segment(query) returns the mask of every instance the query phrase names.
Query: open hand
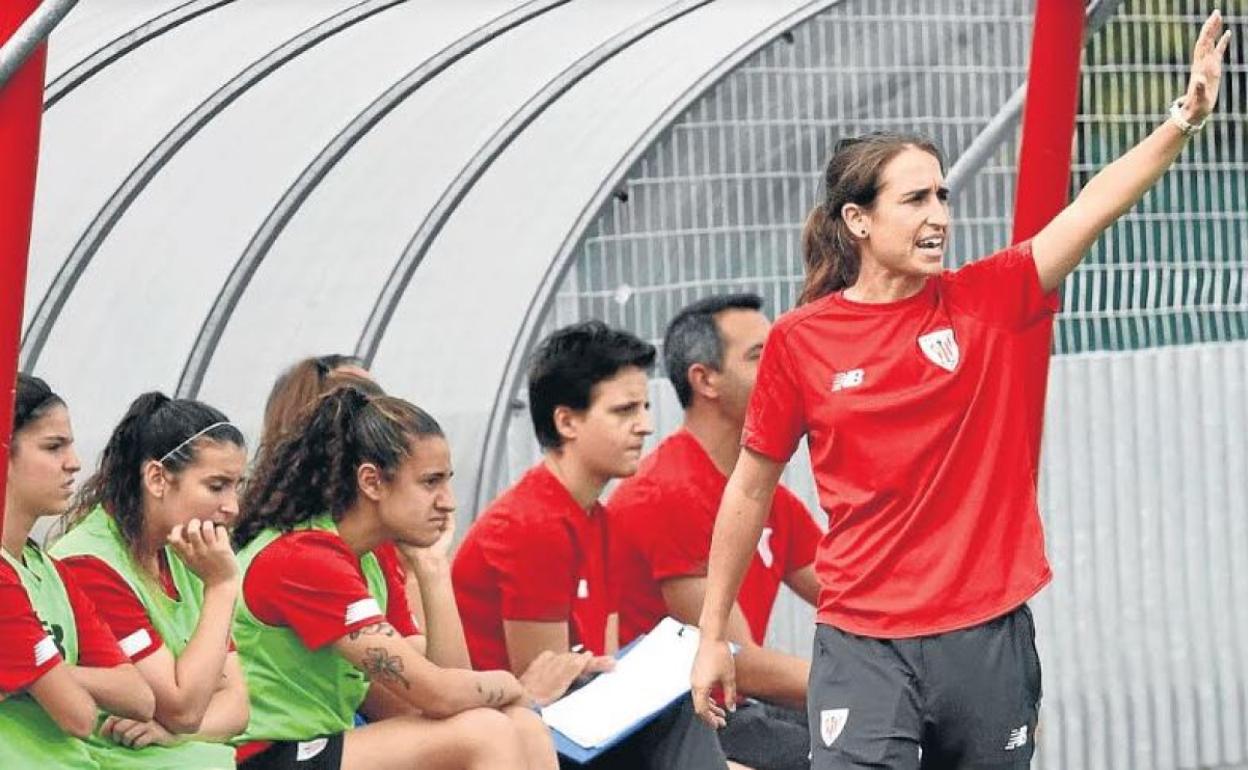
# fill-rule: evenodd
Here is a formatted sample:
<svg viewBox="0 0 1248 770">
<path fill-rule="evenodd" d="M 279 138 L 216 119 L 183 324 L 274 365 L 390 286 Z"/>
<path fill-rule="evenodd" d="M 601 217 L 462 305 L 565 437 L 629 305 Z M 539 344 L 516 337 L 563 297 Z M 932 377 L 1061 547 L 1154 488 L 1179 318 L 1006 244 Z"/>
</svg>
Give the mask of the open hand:
<svg viewBox="0 0 1248 770">
<path fill-rule="evenodd" d="M 1187 90 L 1183 98 L 1182 107 L 1189 122 L 1199 124 L 1212 112 L 1217 101 L 1222 73 L 1222 62 L 1231 37 L 1230 30 L 1224 30 L 1224 24 L 1220 11 L 1215 10 L 1204 23 L 1194 48 L 1192 69 Z"/>
<path fill-rule="evenodd" d="M 587 675 L 608 671 L 614 668 L 615 660 L 609 656 L 595 656 L 589 652 L 571 652 L 554 653 L 546 649 L 534 659 L 519 680 L 531 700 L 540 706 L 548 705 L 562 697 L 576 680 Z"/>
<path fill-rule="evenodd" d="M 695 711 L 702 720 L 712 727 L 718 729 L 725 726 L 727 719 L 725 707 L 715 702 L 711 694 L 717 684 L 722 687 L 725 704 L 729 710 L 735 709 L 736 697 L 735 664 L 729 645 L 722 641 L 714 641 L 703 637 L 699 644 L 691 675 L 691 691 Z"/>
</svg>

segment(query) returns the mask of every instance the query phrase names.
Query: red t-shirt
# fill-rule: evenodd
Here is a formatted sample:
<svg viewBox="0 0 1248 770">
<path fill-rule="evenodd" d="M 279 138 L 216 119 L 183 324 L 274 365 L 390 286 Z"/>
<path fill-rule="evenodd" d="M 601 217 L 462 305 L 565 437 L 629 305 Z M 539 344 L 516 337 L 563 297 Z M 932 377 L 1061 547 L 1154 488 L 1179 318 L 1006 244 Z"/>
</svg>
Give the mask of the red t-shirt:
<svg viewBox="0 0 1248 770">
<path fill-rule="evenodd" d="M 4 640 L 0 645 L 0 692 L 13 693 L 26 689 L 63 660 L 56 638 L 56 630 L 45 626 L 32 606 L 17 571 L 6 560 L 0 560 L 0 639 Z M 110 631 L 100 620 L 92 603 L 74 582 L 73 576 L 62 564 L 54 562 L 65 588 L 74 618 L 78 641 L 78 665 L 105 668 L 128 662 Z"/>
<path fill-rule="evenodd" d="M 269 625 L 289 627 L 310 650 L 316 650 L 354 631 L 383 620 L 383 612 L 369 591 L 358 557 L 336 533 L 317 530 L 302 530 L 281 535 L 257 554 L 243 579 L 243 596 L 249 610 L 261 621 Z M 403 570 L 393 544 L 386 544 L 375 550 L 385 576 L 388 597 L 384 617 L 404 638 L 418 633 L 405 593 Z"/>
<path fill-rule="evenodd" d="M 620 608 L 620 642 L 622 646 L 651 628 L 668 613 L 659 584 L 670 578 L 706 575 L 713 527 L 727 480 L 692 433 L 682 429 L 665 439 L 642 461 L 637 474 L 622 481 L 610 500 L 610 561 Z M 780 584 L 787 575 L 813 562 L 822 532 L 800 501 L 786 487 L 778 486 L 762 536 L 736 599 L 757 643 L 762 644 Z"/>
<path fill-rule="evenodd" d="M 587 512 L 541 462 L 489 506 L 469 530 L 454 559 L 452 579 L 473 665 L 477 669 L 509 669 L 503 626 L 503 620 L 568 622 L 570 643 L 579 643 L 596 654 L 604 654 L 606 621 L 617 605 L 606 580 L 606 512 L 598 503 Z"/>
<path fill-rule="evenodd" d="M 972 626 L 1013 610 L 1050 580 L 1036 498 L 1034 445 L 1038 386 L 1035 325 L 1048 322 L 1057 308 L 1058 294 L 1043 292 L 1028 242 L 930 279 L 916 296 L 886 304 L 856 304 L 837 292 L 786 314 L 775 324 L 765 346 L 743 436 L 743 445 L 774 460 L 787 462 L 803 435 L 808 435 L 813 472 L 830 527 L 815 562 L 822 586 L 818 620 L 859 635 L 894 638 L 932 634 Z"/>
<path fill-rule="evenodd" d="M 106 562 L 95 556 L 81 555 L 66 558 L 61 562 L 74 576 L 78 584 L 94 603 L 101 617 L 118 640 L 122 650 L 134 662 L 139 662 L 163 646 L 163 639 L 151 622 L 146 609 L 122 576 Z M 178 594 L 166 562 L 162 558 L 160 562 L 160 586 L 170 598 L 177 599 Z"/>
</svg>

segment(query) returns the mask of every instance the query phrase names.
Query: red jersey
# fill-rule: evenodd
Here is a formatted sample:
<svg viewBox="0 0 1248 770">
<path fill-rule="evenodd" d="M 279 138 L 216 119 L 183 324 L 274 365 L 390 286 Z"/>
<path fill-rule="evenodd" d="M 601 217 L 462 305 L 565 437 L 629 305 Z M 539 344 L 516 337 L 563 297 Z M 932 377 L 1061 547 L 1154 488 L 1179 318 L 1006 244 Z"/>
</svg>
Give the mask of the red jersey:
<svg viewBox="0 0 1248 770">
<path fill-rule="evenodd" d="M 243 597 L 255 618 L 269 625 L 289 627 L 309 650 L 316 650 L 341 638 L 349 633 L 382 620 L 380 609 L 370 593 L 358 557 L 336 533 L 318 530 L 301 530 L 281 535 L 257 555 L 246 573 L 243 584 Z M 386 579 L 387 593 L 386 619 L 404 638 L 418 633 L 406 596 L 402 568 L 393 544 L 385 544 L 375 551 Z"/>
<path fill-rule="evenodd" d="M 713 527 L 727 480 L 692 433 L 682 429 L 665 439 L 642 461 L 637 474 L 622 481 L 610 500 L 610 561 L 620 608 L 620 642 L 622 646 L 651 628 L 668 613 L 659 585 L 666 579 L 706 575 Z M 762 644 L 780 584 L 787 575 L 812 563 L 822 532 L 801 502 L 785 486 L 778 487 L 757 548 L 736 598 L 756 643 Z"/>
<path fill-rule="evenodd" d="M 454 559 L 452 579 L 473 665 L 477 669 L 510 669 L 503 628 L 503 620 L 568 622 L 570 643 L 579 643 L 596 654 L 604 654 L 606 622 L 616 605 L 606 579 L 606 517 L 604 508 L 597 503 L 588 512 L 541 462 L 491 504 L 469 530 Z"/>
<path fill-rule="evenodd" d="M 99 617 L 107 624 L 123 650 L 133 662 L 139 662 L 161 648 L 165 642 L 152 623 L 145 607 L 123 577 L 107 563 L 98 557 L 83 555 L 66 557 L 60 563 L 71 572 L 82 589 L 91 599 L 99 612 Z M 179 598 L 162 551 L 160 562 L 160 584 L 166 595 L 175 600 Z"/>
<path fill-rule="evenodd" d="M 1035 409 L 1039 407 L 1035 341 L 1045 336 L 1027 333 L 1057 310 L 1058 294 L 1042 290 L 1028 242 L 928 280 L 919 294 L 893 303 L 857 304 L 837 292 L 786 314 L 774 325 L 765 346 L 743 436 L 743 445 L 774 460 L 787 462 L 802 436 L 808 436 L 812 468 L 829 525 L 815 564 L 822 585 L 818 620 L 858 635 L 895 638 L 934 634 L 976 625 L 1014 609 L 1050 580 L 1036 498 Z"/>
<path fill-rule="evenodd" d="M 0 646 L 0 692 L 10 694 L 26 689 L 63 660 L 55 640 L 40 620 L 16 571 L 7 561 L 0 559 L 0 639 L 5 640 Z M 108 668 L 128 662 L 110 631 L 100 620 L 93 604 L 75 583 L 73 574 L 60 563 L 53 561 L 64 586 L 74 618 L 78 640 L 78 666 Z"/>
</svg>

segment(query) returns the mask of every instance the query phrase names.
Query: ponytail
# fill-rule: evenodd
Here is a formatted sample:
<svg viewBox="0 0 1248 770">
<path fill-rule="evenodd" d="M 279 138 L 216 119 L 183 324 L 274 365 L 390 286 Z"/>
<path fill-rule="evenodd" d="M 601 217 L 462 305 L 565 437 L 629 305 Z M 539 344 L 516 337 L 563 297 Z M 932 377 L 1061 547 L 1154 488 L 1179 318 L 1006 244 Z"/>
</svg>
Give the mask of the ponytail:
<svg viewBox="0 0 1248 770">
<path fill-rule="evenodd" d="M 197 401 L 170 398 L 161 392 L 147 392 L 136 398 L 110 436 L 101 456 L 97 470 L 80 491 L 71 510 L 70 521 L 79 522 L 97 507 L 102 507 L 116 522 L 124 538 L 132 548 L 137 544 L 143 530 L 143 465 L 154 459 L 172 473 L 177 473 L 194 462 L 198 445 L 201 440 L 224 441 L 243 447 L 246 443 L 241 433 L 219 410 Z"/>
<path fill-rule="evenodd" d="M 840 213 L 830 216 L 825 205 L 819 204 L 814 207 L 808 215 L 802 231 L 801 241 L 806 277 L 798 303 L 802 305 L 826 295 L 843 289 L 856 281 L 860 264 L 857 245 Z"/>
<path fill-rule="evenodd" d="M 234 531 L 234 542 L 240 549 L 269 527 L 287 531 L 327 511 L 337 521 L 358 499 L 357 470 L 364 463 L 373 463 L 390 479 L 411 450 L 409 444 L 413 438 L 443 434 L 440 427 L 430 415 L 402 399 L 381 395 L 370 395 L 355 385 L 344 385 L 324 394 L 293 428 L 286 432 L 261 456 L 241 503 L 241 517 Z"/>
<path fill-rule="evenodd" d="M 844 206 L 851 203 L 868 210 L 875 204 L 881 187 L 884 167 L 902 151 L 910 147 L 931 154 L 944 166 L 943 157 L 934 143 L 925 137 L 887 132 L 875 132 L 861 136 L 843 139 L 838 144 L 824 171 L 824 200 L 813 208 L 806 219 L 801 238 L 805 271 L 805 280 L 798 305 L 810 302 L 853 285 L 857 281 L 861 266 L 859 247 L 841 213 Z"/>
</svg>

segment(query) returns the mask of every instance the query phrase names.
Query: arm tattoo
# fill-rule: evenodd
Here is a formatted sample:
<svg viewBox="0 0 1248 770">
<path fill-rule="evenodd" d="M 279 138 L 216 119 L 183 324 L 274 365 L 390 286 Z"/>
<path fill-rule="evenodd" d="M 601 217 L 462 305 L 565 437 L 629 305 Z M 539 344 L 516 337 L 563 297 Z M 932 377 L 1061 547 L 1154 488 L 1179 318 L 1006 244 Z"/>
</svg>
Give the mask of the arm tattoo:
<svg viewBox="0 0 1248 770">
<path fill-rule="evenodd" d="M 497 706 L 502 703 L 504 696 L 502 689 L 496 688 L 492 689 L 487 693 L 480 682 L 476 682 L 477 693 L 485 699 L 485 705 L 491 707 Z"/>
<path fill-rule="evenodd" d="M 386 622 L 378 622 L 350 632 L 349 637 L 352 640 L 356 640 L 363 636 L 370 636 L 379 635 L 391 637 L 396 635 L 395 629 Z"/>
<path fill-rule="evenodd" d="M 400 684 L 406 689 L 410 690 L 410 685 L 405 676 L 403 661 L 397 656 L 390 656 L 384 648 L 366 648 L 366 657 L 364 661 L 365 670 L 371 680 L 383 680 Z"/>
</svg>

